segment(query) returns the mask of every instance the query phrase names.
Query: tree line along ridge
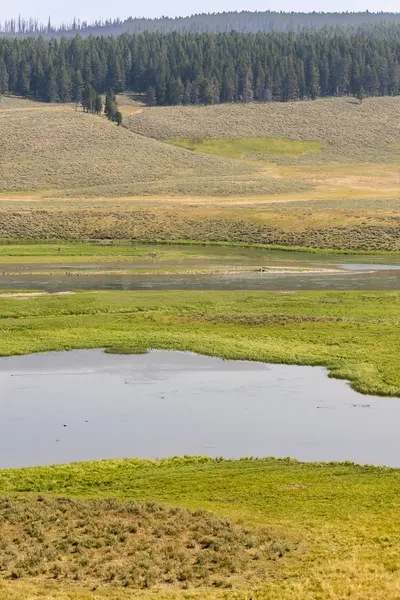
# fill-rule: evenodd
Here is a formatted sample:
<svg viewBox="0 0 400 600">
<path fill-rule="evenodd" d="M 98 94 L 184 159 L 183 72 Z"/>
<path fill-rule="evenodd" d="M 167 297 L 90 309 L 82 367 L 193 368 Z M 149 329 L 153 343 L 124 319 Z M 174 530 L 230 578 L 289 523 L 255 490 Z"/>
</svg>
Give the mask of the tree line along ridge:
<svg viewBox="0 0 400 600">
<path fill-rule="evenodd" d="M 74 18 L 71 23 L 55 26 L 49 17 L 48 22 L 44 24 L 33 18 L 25 19 L 20 16 L 15 19 L 9 19 L 0 24 L 0 35 L 12 37 L 16 36 L 39 35 L 48 37 L 75 36 L 78 32 L 83 38 L 92 35 L 120 35 L 124 33 L 137 34 L 147 32 L 172 33 L 220 33 L 234 31 L 245 33 L 255 33 L 265 31 L 297 31 L 303 29 L 316 30 L 328 27 L 355 27 L 387 24 L 391 23 L 400 24 L 400 13 L 376 12 L 365 11 L 359 12 L 319 12 L 315 11 L 308 13 L 300 12 L 268 11 L 244 11 L 229 11 L 218 13 L 201 13 L 188 16 L 151 18 L 132 17 L 122 20 L 118 18 L 112 19 L 100 20 L 90 23 Z"/>
<path fill-rule="evenodd" d="M 345 29 L 327 29 L 319 31 L 252 33 L 191 34 L 161 33 L 82 38 L 81 36 L 46 39 L 42 37 L 0 38 L 0 93 L 10 93 L 47 102 L 72 102 L 81 103 L 89 87 L 98 95 L 111 90 L 115 93 L 130 91 L 147 95 L 148 105 L 211 104 L 223 102 L 288 101 L 334 96 L 355 95 L 359 96 L 396 95 L 400 93 L 400 24 L 371 27 L 367 34 L 363 28 L 352 31 Z"/>
</svg>

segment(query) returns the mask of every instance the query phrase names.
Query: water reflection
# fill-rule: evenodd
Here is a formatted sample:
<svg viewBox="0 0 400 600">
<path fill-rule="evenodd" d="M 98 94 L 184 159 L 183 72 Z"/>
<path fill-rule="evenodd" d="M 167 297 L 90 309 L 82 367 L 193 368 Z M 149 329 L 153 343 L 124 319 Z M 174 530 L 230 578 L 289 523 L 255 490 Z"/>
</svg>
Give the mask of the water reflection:
<svg viewBox="0 0 400 600">
<path fill-rule="evenodd" d="M 161 457 L 187 454 L 231 457 L 252 456 L 290 456 L 307 461 L 350 460 L 361 463 L 383 464 L 400 467 L 400 442 L 398 436 L 398 424 L 400 417 L 400 399 L 363 396 L 353 391 L 346 382 L 328 379 L 325 369 L 221 360 L 187 353 L 154 351 L 146 355 L 124 356 L 108 355 L 99 350 L 93 350 L 0 358 L 0 468 L 121 457 Z"/>
<path fill-rule="evenodd" d="M 369 267 L 361 269 L 350 269 L 342 273 L 291 274 L 285 273 L 256 273 L 169 275 L 157 274 L 153 275 L 133 274 L 123 274 L 119 272 L 112 274 L 80 275 L 66 275 L 62 272 L 50 275 L 7 274 L 5 270 L 0 278 L 0 290 L 42 290 L 52 292 L 71 290 L 150 290 L 154 289 L 215 290 L 319 290 L 400 290 L 400 268 L 373 268 Z"/>
</svg>

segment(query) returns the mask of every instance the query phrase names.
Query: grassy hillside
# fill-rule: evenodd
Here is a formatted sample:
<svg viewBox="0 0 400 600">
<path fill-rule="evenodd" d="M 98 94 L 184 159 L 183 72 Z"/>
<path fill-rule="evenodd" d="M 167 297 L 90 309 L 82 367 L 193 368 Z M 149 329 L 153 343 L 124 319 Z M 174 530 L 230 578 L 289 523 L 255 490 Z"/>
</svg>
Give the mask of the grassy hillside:
<svg viewBox="0 0 400 600">
<path fill-rule="evenodd" d="M 305 190 L 310 186 L 267 178 L 264 173 L 257 174 L 253 183 L 249 182 L 250 174 L 258 169 L 247 164 L 191 152 L 139 136 L 122 127 L 118 128 L 103 117 L 86 114 L 69 105 L 47 105 L 6 98 L 0 105 L 0 153 L 2 157 L 2 176 L 0 180 L 0 192 L 7 193 L 42 192 L 53 193 L 60 190 L 67 195 L 104 196 L 170 193 L 224 195 L 229 194 L 260 193 L 267 188 L 271 194 Z"/>
<path fill-rule="evenodd" d="M 10 297 L 0 294 L 0 356 L 55 350 L 108 347 L 144 347 L 195 351 L 224 358 L 257 360 L 266 362 L 307 365 L 325 365 L 333 376 L 350 380 L 353 388 L 363 393 L 400 396 L 400 340 L 398 335 L 400 292 L 309 292 L 284 294 L 277 292 L 236 292 L 142 291 L 136 292 L 86 292 L 63 296 Z"/>
<path fill-rule="evenodd" d="M 281 179 L 309 185 L 312 189 L 303 194 L 281 195 L 276 200 L 292 198 L 323 200 L 400 198 L 400 127 L 397 116 L 400 110 L 400 97 L 387 97 L 383 98 L 368 98 L 361 104 L 356 100 L 349 98 L 326 99 L 306 102 L 237 105 L 219 105 L 204 107 L 172 107 L 144 109 L 141 113 L 127 119 L 127 125 L 133 131 L 208 155 L 224 156 L 254 165 L 263 165 L 266 173 Z"/>
<path fill-rule="evenodd" d="M 0 490 L 3 496 L 1 516 L 2 548 L 14 553 L 2 552 L 2 569 L 7 570 L 10 560 L 19 563 L 12 580 L 10 568 L 7 577 L 0 584 L 0 599 L 23 600 L 27 598 L 83 600 L 157 598 L 164 600 L 274 600 L 396 600 L 399 596 L 399 536 L 400 516 L 397 493 L 400 480 L 400 470 L 340 464 L 304 464 L 288 460 L 252 460 L 226 461 L 203 458 L 178 458 L 162 461 L 126 460 L 0 471 Z M 202 552 L 203 567 L 210 567 L 207 580 L 200 580 L 200 587 L 196 587 L 195 569 L 181 569 Z M 245 565 L 248 554 L 259 555 L 250 568 L 263 571 L 262 582 L 249 580 Z M 168 542 L 176 536 L 182 536 L 187 545 L 161 562 L 163 552 L 168 552 Z M 140 537 L 143 545 L 139 559 L 127 573 L 125 558 L 128 552 L 135 552 Z M 172 575 L 186 572 L 186 581 L 170 579 L 161 584 L 156 573 L 168 569 Z M 137 574 L 149 575 L 149 589 L 136 590 Z M 257 546 L 264 541 L 266 529 L 270 551 L 266 561 Z M 135 508 L 131 502 L 154 502 L 181 509 L 172 511 L 153 504 Z M 202 531 L 209 533 L 200 539 L 208 544 L 206 551 L 198 551 L 197 535 Z M 100 500 L 111 496 L 128 500 L 129 504 Z M 213 576 L 212 565 L 221 564 L 222 577 Z M 94 587 L 89 566 L 100 575 Z M 194 524 L 192 510 L 214 511 L 214 515 L 196 512 Z M 111 564 L 107 572 L 104 563 L 107 553 Z M 52 573 L 45 572 L 52 562 L 56 563 Z M 223 574 L 230 569 L 235 571 L 228 577 Z M 114 578 L 108 581 L 105 575 L 114 573 Z M 243 548 L 251 537 L 251 548 Z M 232 543 L 227 553 L 227 537 Z M 32 553 L 41 548 L 42 554 Z"/>
<path fill-rule="evenodd" d="M 69 105 L 48 105 L 7 97 L 0 100 L 0 151 L 2 158 L 0 184 L 0 238 L 128 239 L 147 240 L 191 240 L 272 244 L 321 248 L 398 251 L 400 247 L 400 129 L 397 118 L 400 108 L 400 97 L 366 99 L 361 105 L 349 98 L 282 104 L 223 105 L 204 107 L 144 107 L 125 96 L 120 98 L 125 127 L 117 127 L 104 118 L 85 114 Z"/>
</svg>

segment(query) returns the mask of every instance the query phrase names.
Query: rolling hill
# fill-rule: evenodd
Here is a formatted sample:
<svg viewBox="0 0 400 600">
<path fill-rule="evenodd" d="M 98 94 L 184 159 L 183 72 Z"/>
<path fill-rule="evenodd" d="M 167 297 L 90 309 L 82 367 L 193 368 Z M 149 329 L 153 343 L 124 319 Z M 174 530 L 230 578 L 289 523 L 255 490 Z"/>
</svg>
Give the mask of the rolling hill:
<svg viewBox="0 0 400 600">
<path fill-rule="evenodd" d="M 119 97 L 125 125 L 118 127 L 105 118 L 85 113 L 68 104 L 44 104 L 5 96 L 0 103 L 0 153 L 3 158 L 0 168 L 0 238 L 45 238 L 90 239 L 109 238 L 147 240 L 187 240 L 256 243 L 331 248 L 399 250 L 400 148 L 400 130 L 396 116 L 400 108 L 400 97 L 370 98 L 360 104 L 349 98 L 280 104 L 223 105 L 203 107 L 144 107 L 127 97 Z"/>
</svg>

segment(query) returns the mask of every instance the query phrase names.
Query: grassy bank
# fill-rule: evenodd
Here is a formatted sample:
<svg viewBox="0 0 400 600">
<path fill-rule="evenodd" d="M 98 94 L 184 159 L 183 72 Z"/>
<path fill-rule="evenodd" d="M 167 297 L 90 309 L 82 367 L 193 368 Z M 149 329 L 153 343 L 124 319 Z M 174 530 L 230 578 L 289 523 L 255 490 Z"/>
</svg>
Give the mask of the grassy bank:
<svg viewBox="0 0 400 600">
<path fill-rule="evenodd" d="M 232 600 L 331 600 L 346 598 L 354 600 L 395 600 L 398 596 L 400 513 L 397 500 L 397 490 L 400 483 L 400 471 L 343 464 L 303 464 L 288 460 L 251 460 L 227 461 L 204 458 L 178 458 L 162 461 L 123 460 L 17 470 L 0 471 L 0 489 L 2 494 L 11 497 L 3 522 L 12 517 L 16 524 L 28 510 L 33 529 L 28 531 L 34 546 L 52 536 L 52 529 L 65 527 L 63 518 L 69 518 L 70 528 L 63 553 L 75 539 L 78 557 L 71 550 L 68 563 L 59 562 L 59 569 L 73 568 L 79 560 L 86 557 L 90 562 L 97 553 L 96 570 L 103 571 L 101 548 L 108 549 L 110 558 L 118 549 L 122 553 L 119 569 L 124 568 L 124 552 L 136 541 L 129 538 L 124 543 L 107 541 L 110 536 L 116 536 L 116 524 L 124 528 L 136 518 L 122 519 L 124 507 L 109 503 L 105 505 L 112 513 L 114 529 L 104 532 L 105 522 L 100 502 L 94 506 L 81 504 L 81 523 L 77 523 L 77 503 L 67 498 L 94 500 L 112 496 L 132 502 L 150 501 L 185 509 L 172 529 L 161 532 L 153 552 L 158 555 L 160 547 L 174 531 L 192 528 L 189 510 L 205 509 L 214 513 L 213 535 L 216 539 L 220 531 L 227 530 L 233 536 L 242 527 L 268 528 L 270 538 L 280 543 L 282 552 L 270 561 L 262 582 L 252 582 L 242 577 L 240 571 L 230 579 L 232 589 L 213 585 L 212 572 L 209 584 L 196 589 L 195 582 L 189 581 L 188 589 L 182 590 L 182 582 L 172 582 L 147 590 L 136 590 L 133 584 L 117 591 L 115 585 L 123 586 L 114 579 L 113 590 L 108 589 L 110 583 L 99 577 L 97 589 L 89 588 L 84 576 L 87 563 L 77 564 L 81 579 L 27 576 L 0 583 L 0 597 L 9 600 L 28 598 L 58 598 L 80 600 L 107 598 L 142 598 Z M 154 507 L 150 514 L 143 510 L 141 535 L 144 542 L 149 534 L 148 521 L 154 522 L 162 514 L 173 520 L 167 510 Z M 66 507 L 58 520 L 48 520 L 43 528 L 43 514 L 59 512 Z M 231 563 L 242 553 L 241 544 L 236 544 Z M 89 540 L 95 536 L 101 549 L 90 549 Z M 47 499 L 46 494 L 64 497 L 63 503 Z M 91 520 L 94 508 L 98 518 L 96 530 Z M 14 495 L 26 494 L 19 505 Z M 185 549 L 179 561 L 185 561 L 189 550 Z M 37 494 L 42 494 L 41 502 L 37 502 Z M 201 527 L 202 516 L 198 515 L 197 519 Z M 8 536 L 1 539 L 8 544 Z"/>
<path fill-rule="evenodd" d="M 264 261 L 307 260 L 309 254 L 313 260 L 336 259 L 351 256 L 357 257 L 357 261 L 400 261 L 400 251 L 346 250 L 340 250 L 294 246 L 286 246 L 236 242 L 201 242 L 190 240 L 165 241 L 157 240 L 153 242 L 133 242 L 129 240 L 100 240 L 87 243 L 77 242 L 71 243 L 62 239 L 38 240 L 0 239 L 0 264 L 10 264 L 43 262 L 51 263 L 80 262 L 83 257 L 85 262 L 101 261 L 114 263 L 125 262 L 145 261 L 149 263 L 161 261 L 199 261 L 221 261 L 232 262 L 254 260 Z"/>
<path fill-rule="evenodd" d="M 125 292 L 80 293 L 67 296 L 0 297 L 0 356 L 52 350 L 104 347 L 138 347 L 186 350 L 228 358 L 258 360 L 267 362 L 327 366 L 332 376 L 349 379 L 353 388 L 361 392 L 384 395 L 400 395 L 400 364 L 399 312 L 400 292 L 316 292 L 294 293 L 268 292 L 240 292 L 139 291 Z"/>
<path fill-rule="evenodd" d="M 398 217 L 400 201 L 392 200 L 323 202 L 303 199 L 291 202 L 289 197 L 272 203 L 264 198 L 214 199 L 185 197 L 176 199 L 166 197 L 147 199 L 70 200 L 6 201 L 0 201 L 0 239 L 18 239 L 35 240 L 62 239 L 75 242 L 95 240 L 131 240 L 135 242 L 198 242 L 272 246 L 355 251 L 400 251 L 400 241 Z"/>
</svg>

